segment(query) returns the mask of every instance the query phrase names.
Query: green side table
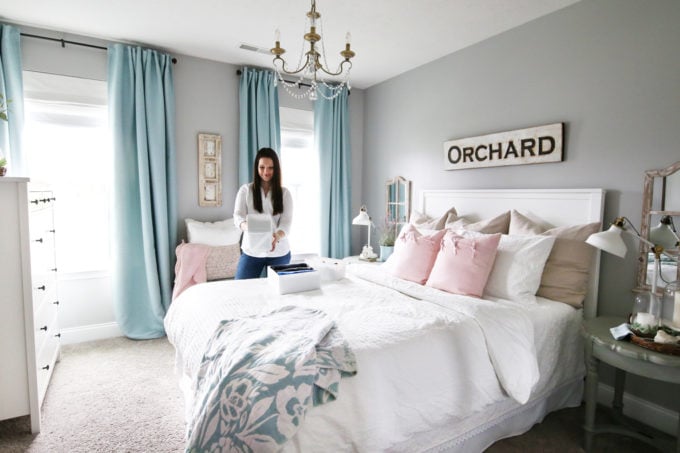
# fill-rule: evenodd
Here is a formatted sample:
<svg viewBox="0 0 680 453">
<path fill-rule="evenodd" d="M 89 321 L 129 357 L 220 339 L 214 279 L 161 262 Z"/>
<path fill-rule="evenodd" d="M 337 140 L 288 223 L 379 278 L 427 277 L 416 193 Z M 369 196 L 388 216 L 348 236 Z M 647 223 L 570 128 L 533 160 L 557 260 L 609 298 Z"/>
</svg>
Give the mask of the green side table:
<svg viewBox="0 0 680 453">
<path fill-rule="evenodd" d="M 614 417 L 623 421 L 623 395 L 626 373 L 630 373 L 651 379 L 680 385 L 680 356 L 660 353 L 638 346 L 626 340 L 615 340 L 611 334 L 609 329 L 625 322 L 623 317 L 598 317 L 584 321 L 582 332 L 586 340 L 585 348 L 587 370 L 585 394 L 585 452 L 592 451 L 593 437 L 600 433 L 613 433 L 633 437 L 664 451 L 672 451 L 672 444 L 665 440 L 649 437 L 623 425 L 595 425 L 595 414 L 597 402 L 598 364 L 601 361 L 616 368 L 614 396 L 612 407 Z M 680 453 L 680 419 L 678 425 L 678 435 L 675 448 L 676 453 Z"/>
</svg>

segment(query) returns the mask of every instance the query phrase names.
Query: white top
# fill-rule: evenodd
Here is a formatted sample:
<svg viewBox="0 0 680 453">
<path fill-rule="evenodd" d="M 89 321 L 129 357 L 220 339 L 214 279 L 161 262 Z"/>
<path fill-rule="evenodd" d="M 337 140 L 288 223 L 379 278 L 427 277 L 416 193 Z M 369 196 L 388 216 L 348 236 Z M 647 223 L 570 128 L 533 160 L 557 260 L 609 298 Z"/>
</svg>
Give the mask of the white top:
<svg viewBox="0 0 680 453">
<path fill-rule="evenodd" d="M 272 227 L 274 232 L 280 230 L 285 233 L 284 237 L 277 243 L 273 251 L 262 252 L 251 248 L 248 234 L 243 234 L 242 251 L 248 255 L 254 257 L 277 257 L 285 255 L 290 251 L 290 247 L 288 237 L 291 228 L 293 213 L 293 204 L 292 197 L 287 188 L 283 187 L 282 189 L 284 213 L 273 215 L 273 207 L 271 195 L 271 189 L 266 196 L 264 192 L 261 188 L 262 206 L 263 210 L 262 214 L 270 215 L 272 220 Z M 248 213 L 253 214 L 259 213 L 254 209 L 251 186 L 252 182 L 241 186 L 238 191 L 235 202 L 233 217 L 235 225 L 240 228 L 241 223 L 246 221 Z"/>
</svg>

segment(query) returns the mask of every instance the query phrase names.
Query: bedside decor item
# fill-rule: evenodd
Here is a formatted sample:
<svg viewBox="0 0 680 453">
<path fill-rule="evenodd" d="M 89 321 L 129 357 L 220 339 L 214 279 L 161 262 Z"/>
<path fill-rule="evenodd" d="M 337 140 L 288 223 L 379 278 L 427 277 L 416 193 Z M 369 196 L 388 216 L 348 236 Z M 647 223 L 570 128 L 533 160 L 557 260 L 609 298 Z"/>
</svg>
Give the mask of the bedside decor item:
<svg viewBox="0 0 680 453">
<path fill-rule="evenodd" d="M 662 325 L 666 326 L 675 331 L 680 335 L 680 280 L 669 283 L 665 288 L 663 296 L 661 312 L 661 321 Z"/>
<path fill-rule="evenodd" d="M 649 294 L 639 294 L 636 298 L 630 322 L 632 331 L 637 335 L 645 337 L 654 336 L 659 326 L 661 314 L 661 303 L 657 290 L 657 286 L 660 255 L 666 251 L 661 245 L 655 244 L 644 238 L 637 230 L 627 217 L 617 217 L 608 230 L 590 235 L 586 242 L 595 247 L 622 258 L 626 255 L 627 247 L 622 237 L 622 233 L 630 234 L 644 244 L 647 250 L 653 253 L 654 257 L 653 277 Z M 634 232 L 629 231 L 628 227 L 632 228 Z"/>
<path fill-rule="evenodd" d="M 199 200 L 199 206 L 208 207 L 218 207 L 222 205 L 221 188 L 221 136 L 216 134 L 198 133 L 198 166 Z"/>
<path fill-rule="evenodd" d="M 345 49 L 339 53 L 345 59 L 340 62 L 337 71 L 332 71 L 328 65 L 323 44 L 318 50 L 315 44 L 322 40 L 323 24 L 321 20 L 321 15 L 316 9 L 316 0 L 311 0 L 311 10 L 306 14 L 309 30 L 303 37 L 309 44 L 309 49 L 305 54 L 300 56 L 298 67 L 294 69 L 288 69 L 282 55 L 286 52 L 280 45 L 280 33 L 278 28 L 275 32 L 275 47 L 269 50 L 274 56 L 273 65 L 279 81 L 287 92 L 295 98 L 303 98 L 307 97 L 312 101 L 316 100 L 319 92 L 325 99 L 333 99 L 341 93 L 345 85 L 350 89 L 349 76 L 352 65 L 350 60 L 355 56 L 355 52 L 351 50 L 351 36 L 349 31 L 346 35 Z M 317 78 L 320 70 L 327 76 L 341 78 L 338 85 L 328 85 L 325 80 Z M 292 91 L 292 88 L 299 88 L 305 77 L 310 78 L 309 88 L 302 94 Z M 289 82 L 283 79 L 283 75 L 299 75 L 298 82 Z M 317 89 L 320 83 L 330 90 L 331 94 L 327 96 L 323 90 Z"/>
<path fill-rule="evenodd" d="M 7 166 L 6 168 L 7 162 L 8 161 L 4 158 L 0 158 L 0 176 L 5 176 L 7 171 Z"/>
<path fill-rule="evenodd" d="M 395 240 L 397 235 L 397 223 L 388 218 L 385 218 L 379 231 L 380 261 L 386 261 L 392 253 L 394 249 Z"/>
<path fill-rule="evenodd" d="M 365 204 L 360 209 L 360 213 L 353 219 L 352 224 L 354 225 L 367 226 L 368 232 L 367 244 L 363 246 L 362 252 L 359 256 L 360 259 L 368 261 L 374 261 L 377 259 L 377 255 L 374 253 L 372 248 L 370 244 L 370 239 L 371 227 L 372 223 L 370 217 L 367 212 Z"/>
<path fill-rule="evenodd" d="M 649 252 L 647 245 L 641 243 L 638 252 L 639 265 L 638 269 L 636 290 L 642 291 L 649 290 L 654 272 L 656 272 L 659 279 L 656 284 L 660 286 L 669 282 L 680 280 L 680 269 L 677 264 L 678 250 L 678 245 L 668 247 L 673 241 L 673 236 L 678 237 L 674 227 L 673 218 L 680 218 L 680 160 L 664 168 L 645 171 L 643 193 L 642 213 L 640 227 L 640 235 L 654 243 L 663 246 L 665 250 L 665 255 L 660 262 L 654 263 L 654 257 Z M 673 254 L 674 260 L 665 258 Z M 657 268 L 661 268 L 652 270 L 652 264 Z"/>
</svg>

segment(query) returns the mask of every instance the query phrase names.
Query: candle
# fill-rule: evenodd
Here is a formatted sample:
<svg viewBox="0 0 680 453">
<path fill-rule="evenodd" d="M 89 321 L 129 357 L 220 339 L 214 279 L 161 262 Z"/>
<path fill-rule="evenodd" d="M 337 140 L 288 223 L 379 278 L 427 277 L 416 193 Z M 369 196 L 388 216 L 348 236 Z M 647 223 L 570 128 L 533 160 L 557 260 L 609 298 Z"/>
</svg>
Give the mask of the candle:
<svg viewBox="0 0 680 453">
<path fill-rule="evenodd" d="M 674 329 L 675 328 L 680 328 L 680 291 L 676 291 L 675 293 L 674 300 L 674 305 L 672 321 Z"/>
<path fill-rule="evenodd" d="M 641 313 L 637 313 L 635 317 L 634 322 L 641 325 L 642 326 L 654 326 L 656 323 L 656 317 L 653 315 L 649 313 L 645 313 L 639 312 Z"/>
</svg>

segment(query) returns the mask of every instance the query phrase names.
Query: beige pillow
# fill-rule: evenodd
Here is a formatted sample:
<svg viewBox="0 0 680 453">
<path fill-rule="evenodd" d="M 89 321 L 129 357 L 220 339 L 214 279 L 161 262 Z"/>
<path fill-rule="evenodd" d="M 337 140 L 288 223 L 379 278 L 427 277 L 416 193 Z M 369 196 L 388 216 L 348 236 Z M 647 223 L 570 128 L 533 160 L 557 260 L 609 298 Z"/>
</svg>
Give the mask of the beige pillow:
<svg viewBox="0 0 680 453">
<path fill-rule="evenodd" d="M 508 232 L 510 221 L 510 210 L 493 218 L 476 222 L 472 222 L 464 217 L 449 217 L 445 224 L 445 228 L 455 231 L 459 230 L 463 230 L 489 234 L 493 234 L 498 233 L 507 234 Z"/>
<path fill-rule="evenodd" d="M 441 216 L 437 218 L 430 217 L 418 211 L 414 210 L 410 216 L 409 223 L 420 229 L 429 230 L 440 230 L 444 229 L 445 224 L 450 215 L 457 219 L 457 213 L 455 207 L 452 207 Z"/>
<path fill-rule="evenodd" d="M 563 302 L 578 308 L 582 307 L 588 285 L 590 266 L 596 249 L 584 242 L 590 235 L 599 231 L 601 226 L 600 222 L 595 222 L 587 224 L 553 228 L 546 231 L 545 228 L 523 214 L 513 210 L 511 214 L 511 218 L 509 231 L 511 235 L 533 235 L 538 234 L 556 237 L 555 242 L 544 268 L 539 288 L 536 295 L 550 299 Z"/>
<path fill-rule="evenodd" d="M 237 243 L 232 245 L 222 246 L 217 246 L 211 247 L 206 260 L 206 267 L 207 281 L 218 280 L 232 278 L 235 276 L 237 266 L 240 256 L 240 245 Z"/>
</svg>

